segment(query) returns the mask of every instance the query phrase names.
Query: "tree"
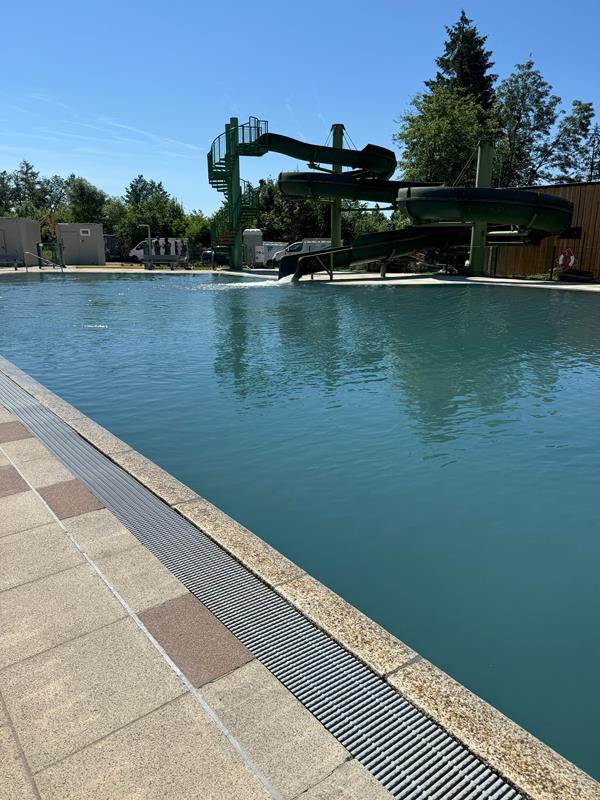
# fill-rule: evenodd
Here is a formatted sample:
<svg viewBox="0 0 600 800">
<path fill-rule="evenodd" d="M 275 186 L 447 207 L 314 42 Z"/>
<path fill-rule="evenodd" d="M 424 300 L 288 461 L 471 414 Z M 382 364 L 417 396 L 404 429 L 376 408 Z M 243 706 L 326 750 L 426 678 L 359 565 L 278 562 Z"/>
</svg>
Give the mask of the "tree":
<svg viewBox="0 0 600 800">
<path fill-rule="evenodd" d="M 14 186 L 11 173 L 4 171 L 0 171 L 0 214 L 5 216 L 13 212 L 14 204 Z"/>
<path fill-rule="evenodd" d="M 102 218 L 102 211 L 106 198 L 106 194 L 101 190 L 82 177 L 71 175 L 67 180 L 66 185 L 66 189 L 70 220 L 74 222 L 83 222 L 92 223 L 101 222 Z"/>
<path fill-rule="evenodd" d="M 460 90 L 434 84 L 429 92 L 417 95 L 411 102 L 414 111 L 404 115 L 400 122 L 400 130 L 392 137 L 401 147 L 400 169 L 404 180 L 454 183 L 473 154 L 480 138 L 487 134 L 488 128 L 482 117 L 481 108 L 472 96 Z M 468 168 L 461 178 L 461 184 L 473 185 L 476 161 L 473 157 Z"/>
<path fill-rule="evenodd" d="M 503 186 L 530 185 L 543 176 L 548 157 L 548 141 L 557 118 L 560 98 L 552 93 L 552 89 L 531 60 L 516 66 L 516 70 L 497 87 L 495 111 L 501 130 L 501 135 L 496 148 L 496 185 Z"/>
<path fill-rule="evenodd" d="M 480 35 L 472 20 L 470 20 L 462 9 L 458 22 L 454 26 L 446 27 L 447 39 L 444 46 L 444 53 L 435 60 L 439 70 L 434 80 L 426 82 L 426 86 L 431 90 L 437 87 L 460 90 L 469 95 L 486 111 L 491 108 L 494 97 L 494 83 L 498 76 L 489 72 L 494 65 L 490 58 L 493 53 L 485 48 L 487 37 Z"/>
<path fill-rule="evenodd" d="M 65 204 L 67 197 L 67 184 L 65 180 L 58 175 L 54 175 L 48 178 L 42 178 L 40 181 L 40 196 L 43 208 L 53 213 L 57 211 L 61 206 Z"/>
<path fill-rule="evenodd" d="M 586 140 L 582 148 L 582 164 L 584 171 L 583 176 L 583 180 L 590 181 L 600 181 L 600 125 L 597 123 L 592 127 Z"/>
<path fill-rule="evenodd" d="M 210 244 L 211 237 L 210 234 L 210 220 L 204 216 L 202 212 L 198 210 L 193 210 L 186 217 L 185 235 L 188 239 L 191 247 L 204 247 Z"/>
<path fill-rule="evenodd" d="M 131 181 L 125 192 L 124 198 L 127 205 L 139 205 L 155 196 L 159 196 L 166 200 L 169 196 L 168 193 L 164 188 L 162 182 L 157 182 L 145 179 L 141 174 Z"/>
<path fill-rule="evenodd" d="M 589 149 L 590 131 L 594 115 L 593 103 L 574 100 L 570 114 L 565 114 L 560 121 L 557 132 L 548 146 L 548 159 L 553 169 L 555 179 L 562 182 L 578 182 L 588 180 L 590 172 L 589 165 Z M 595 145 L 592 140 L 592 150 Z"/>
<path fill-rule="evenodd" d="M 30 207 L 38 207 L 40 198 L 40 189 L 39 174 L 30 162 L 23 160 L 12 174 L 13 192 L 13 199 L 14 205 L 17 210 L 26 204 Z"/>
</svg>

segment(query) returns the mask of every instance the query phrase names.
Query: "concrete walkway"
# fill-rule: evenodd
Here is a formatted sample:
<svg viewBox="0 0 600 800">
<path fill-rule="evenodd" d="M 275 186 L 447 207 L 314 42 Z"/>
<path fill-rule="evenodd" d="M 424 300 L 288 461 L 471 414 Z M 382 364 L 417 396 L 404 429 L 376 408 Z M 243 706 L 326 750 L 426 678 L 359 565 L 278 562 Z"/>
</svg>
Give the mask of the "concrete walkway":
<svg viewBox="0 0 600 800">
<path fill-rule="evenodd" d="M 10 413 L 0 405 L 0 799 L 44 798 L 50 800 L 187 799 L 218 800 L 268 798 L 318 800 L 386 800 L 390 795 L 184 586 Z"/>
</svg>

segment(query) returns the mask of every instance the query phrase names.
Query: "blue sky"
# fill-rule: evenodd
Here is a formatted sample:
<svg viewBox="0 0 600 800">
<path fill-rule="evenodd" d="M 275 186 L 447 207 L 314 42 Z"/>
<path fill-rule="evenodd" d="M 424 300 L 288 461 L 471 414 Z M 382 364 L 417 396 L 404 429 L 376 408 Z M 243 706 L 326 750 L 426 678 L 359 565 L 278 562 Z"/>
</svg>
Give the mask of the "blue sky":
<svg viewBox="0 0 600 800">
<path fill-rule="evenodd" d="M 591 0 L 532 2 L 474 0 L 465 3 L 434 0 L 419 3 L 396 0 L 305 0 L 301 2 L 173 0 L 169 3 L 127 0 L 83 4 L 62 0 L 50 5 L 40 0 L 10 1 L 3 9 L 3 80 L 0 90 L 0 169 L 12 169 L 25 157 L 44 174 L 81 174 L 111 194 L 119 194 L 138 172 L 160 181 L 189 209 L 198 207 L 209 214 L 220 204 L 221 197 L 207 184 L 205 152 L 230 116 L 267 118 L 271 130 L 317 142 L 325 142 L 332 122 L 343 122 L 358 148 L 369 142 L 390 146 L 397 120 L 426 79 L 433 76 L 445 36 L 444 25 L 456 22 L 462 6 L 487 37 L 501 78 L 530 56 L 567 105 L 575 98 L 593 102 L 600 113 L 599 56 L 600 4 Z M 301 165 L 281 156 L 269 155 L 259 159 L 244 159 L 241 176 L 253 180 Z"/>
</svg>

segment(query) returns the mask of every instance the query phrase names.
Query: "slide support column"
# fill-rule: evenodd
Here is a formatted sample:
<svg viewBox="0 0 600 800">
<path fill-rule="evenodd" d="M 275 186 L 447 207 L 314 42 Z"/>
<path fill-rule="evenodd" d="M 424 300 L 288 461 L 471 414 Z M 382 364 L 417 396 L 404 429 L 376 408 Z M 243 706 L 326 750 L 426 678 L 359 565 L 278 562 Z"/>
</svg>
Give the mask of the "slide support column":
<svg viewBox="0 0 600 800">
<path fill-rule="evenodd" d="M 241 199 L 240 176 L 238 147 L 239 139 L 238 118 L 232 117 L 226 126 L 227 138 L 227 156 L 230 166 L 229 172 L 230 178 L 230 183 L 228 195 L 229 207 L 229 229 L 236 235 L 230 247 L 230 269 L 239 271 L 242 267 L 242 241 L 241 218 Z"/>
<path fill-rule="evenodd" d="M 470 265 L 469 270 L 470 274 L 475 276 L 483 274 L 485 259 L 485 247 L 487 238 L 488 222 L 473 222 L 469 258 Z M 480 141 L 478 149 L 476 188 L 490 188 L 492 184 L 492 173 L 494 145 L 491 140 L 485 139 Z"/>
<path fill-rule="evenodd" d="M 331 203 L 331 247 L 341 247 L 341 198 L 334 198 Z M 332 141 L 332 147 L 340 149 L 343 148 L 344 125 L 339 123 L 335 123 L 331 125 Z M 342 165 L 332 165 L 332 172 L 338 174 L 342 172 Z"/>
</svg>

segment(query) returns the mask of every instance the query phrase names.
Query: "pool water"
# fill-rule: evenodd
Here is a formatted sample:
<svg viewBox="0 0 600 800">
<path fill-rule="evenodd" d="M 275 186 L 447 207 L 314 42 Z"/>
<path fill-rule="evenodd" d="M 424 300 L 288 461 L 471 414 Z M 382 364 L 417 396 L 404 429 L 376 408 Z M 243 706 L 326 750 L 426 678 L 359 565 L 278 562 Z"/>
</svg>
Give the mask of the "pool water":
<svg viewBox="0 0 600 800">
<path fill-rule="evenodd" d="M 590 773 L 600 778 L 599 607 L 600 526 L 599 522 L 600 428 L 594 416 L 600 394 L 600 295 L 493 286 L 335 287 L 308 283 L 280 287 L 212 276 L 29 274 L 0 279 L 0 352 L 93 418 L 232 515 L 419 652 Z"/>
</svg>

